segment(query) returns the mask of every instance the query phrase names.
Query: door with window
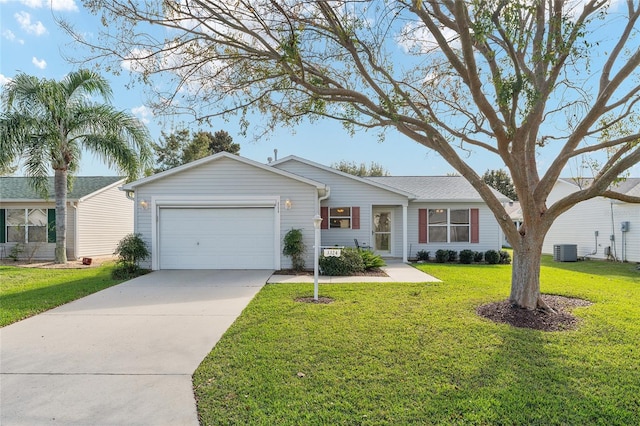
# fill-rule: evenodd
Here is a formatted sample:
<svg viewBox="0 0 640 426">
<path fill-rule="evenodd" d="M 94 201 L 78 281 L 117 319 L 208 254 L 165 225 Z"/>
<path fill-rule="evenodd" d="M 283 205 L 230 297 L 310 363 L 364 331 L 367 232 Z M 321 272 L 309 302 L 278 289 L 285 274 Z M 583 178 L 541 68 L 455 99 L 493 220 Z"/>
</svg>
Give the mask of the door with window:
<svg viewBox="0 0 640 426">
<path fill-rule="evenodd" d="M 391 208 L 379 207 L 373 207 L 373 224 L 372 228 L 373 236 L 373 246 L 374 250 L 377 254 L 390 256 L 392 253 L 392 232 L 393 212 Z"/>
</svg>

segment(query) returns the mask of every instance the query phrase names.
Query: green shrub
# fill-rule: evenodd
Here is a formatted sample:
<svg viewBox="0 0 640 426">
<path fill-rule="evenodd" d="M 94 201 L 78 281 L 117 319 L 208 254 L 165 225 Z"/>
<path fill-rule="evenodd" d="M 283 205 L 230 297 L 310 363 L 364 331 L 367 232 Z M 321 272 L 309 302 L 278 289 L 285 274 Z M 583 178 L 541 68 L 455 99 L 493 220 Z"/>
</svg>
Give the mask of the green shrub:
<svg viewBox="0 0 640 426">
<path fill-rule="evenodd" d="M 149 271 L 139 267 L 139 263 L 149 257 L 150 254 L 145 242 L 141 239 L 141 234 L 129 234 L 119 241 L 115 253 L 119 258 L 110 275 L 115 279 L 129 279 L 146 273 Z"/>
<path fill-rule="evenodd" d="M 130 279 L 146 274 L 150 270 L 142 268 L 135 264 L 123 262 L 118 261 L 111 271 L 111 278 L 119 280 Z"/>
<path fill-rule="evenodd" d="M 115 252 L 119 257 L 118 262 L 138 265 L 140 261 L 144 260 L 150 256 L 146 243 L 141 239 L 141 234 L 132 234 L 127 235 L 123 238 L 119 242 Z"/>
<path fill-rule="evenodd" d="M 484 256 L 483 252 L 474 252 L 474 262 L 479 263 L 483 261 Z"/>
<path fill-rule="evenodd" d="M 459 256 L 460 263 L 465 264 L 469 264 L 473 263 L 475 252 L 469 249 L 465 249 L 465 250 L 460 251 Z"/>
<path fill-rule="evenodd" d="M 499 263 L 502 264 L 510 264 L 511 262 L 511 257 L 509 253 L 509 252 L 502 250 L 500 251 L 499 252 Z"/>
<path fill-rule="evenodd" d="M 303 235 L 301 229 L 292 229 L 284 236 L 284 243 L 283 254 L 291 257 L 292 263 L 292 268 L 297 271 L 303 270 L 305 266 L 304 256 L 306 248 L 303 239 Z"/>
<path fill-rule="evenodd" d="M 369 250 L 360 250 L 359 253 L 363 261 L 365 270 L 369 270 L 375 268 L 379 268 L 386 265 L 385 261 L 378 255 Z"/>
<path fill-rule="evenodd" d="M 354 248 L 346 248 L 341 250 L 341 257 L 330 257 L 320 256 L 319 261 L 319 266 L 321 274 L 331 276 L 347 276 L 363 272 L 365 269 L 365 265 L 362 257 L 359 251 Z"/>
<path fill-rule="evenodd" d="M 447 261 L 450 262 L 456 262 L 458 257 L 458 255 L 457 251 L 453 250 L 447 250 Z"/>
<path fill-rule="evenodd" d="M 8 255 L 8 257 L 14 261 L 18 261 L 20 257 L 24 251 L 24 246 L 20 243 L 16 243 L 11 249 Z"/>
<path fill-rule="evenodd" d="M 487 250 L 484 255 L 485 261 L 489 264 L 498 264 L 500 260 L 500 256 L 498 252 L 495 250 Z"/>
<path fill-rule="evenodd" d="M 430 257 L 430 252 L 425 250 L 420 250 L 416 253 L 416 257 L 418 261 L 428 261 Z"/>
<path fill-rule="evenodd" d="M 438 263 L 444 263 L 447 261 L 448 257 L 448 251 L 446 250 L 440 249 L 436 251 L 435 256 L 435 261 Z"/>
</svg>

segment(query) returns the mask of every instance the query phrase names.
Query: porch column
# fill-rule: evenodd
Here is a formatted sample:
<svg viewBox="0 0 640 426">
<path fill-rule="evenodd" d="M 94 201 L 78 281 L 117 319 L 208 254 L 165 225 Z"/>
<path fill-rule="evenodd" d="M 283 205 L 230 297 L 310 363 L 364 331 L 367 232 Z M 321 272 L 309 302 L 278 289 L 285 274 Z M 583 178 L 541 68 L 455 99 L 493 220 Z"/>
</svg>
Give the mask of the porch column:
<svg viewBox="0 0 640 426">
<path fill-rule="evenodd" d="M 402 204 L 402 242 L 403 240 L 402 258 L 404 263 L 408 263 L 408 226 L 407 222 L 408 214 L 407 212 L 408 208 L 407 204 Z"/>
</svg>

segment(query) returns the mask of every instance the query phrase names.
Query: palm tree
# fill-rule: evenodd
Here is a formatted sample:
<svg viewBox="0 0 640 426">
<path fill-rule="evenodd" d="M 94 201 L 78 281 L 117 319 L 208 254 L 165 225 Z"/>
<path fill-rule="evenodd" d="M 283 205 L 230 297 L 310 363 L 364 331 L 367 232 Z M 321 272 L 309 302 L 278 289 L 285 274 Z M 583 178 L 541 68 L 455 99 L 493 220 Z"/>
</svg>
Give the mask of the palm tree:
<svg viewBox="0 0 640 426">
<path fill-rule="evenodd" d="M 66 263 L 66 202 L 69 179 L 78 170 L 82 149 L 92 152 L 110 166 L 114 166 L 131 180 L 135 179 L 140 171 L 149 166 L 151 158 L 150 137 L 147 129 L 131 114 L 114 109 L 109 103 L 112 92 L 106 79 L 89 70 L 79 70 L 69 74 L 60 81 L 41 79 L 21 73 L 5 85 L 2 96 L 2 111 L 0 115 L 0 169 L 12 165 L 19 157 L 24 163 L 24 170 L 32 185 L 44 198 L 48 198 L 47 177 L 53 168 L 56 209 L 56 238 L 55 263 Z M 94 95 L 103 99 L 104 103 L 97 103 L 90 100 Z"/>
</svg>

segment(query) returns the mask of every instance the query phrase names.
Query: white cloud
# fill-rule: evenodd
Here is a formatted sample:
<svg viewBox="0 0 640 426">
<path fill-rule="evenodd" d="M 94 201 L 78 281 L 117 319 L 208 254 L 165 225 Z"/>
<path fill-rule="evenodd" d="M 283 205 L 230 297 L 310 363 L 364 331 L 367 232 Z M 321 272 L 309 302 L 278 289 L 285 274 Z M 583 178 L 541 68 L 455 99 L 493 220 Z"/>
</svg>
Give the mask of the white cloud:
<svg viewBox="0 0 640 426">
<path fill-rule="evenodd" d="M 37 68 L 41 69 L 45 69 L 47 66 L 47 64 L 45 60 L 43 59 L 40 60 L 35 57 L 32 58 L 32 62 Z"/>
<path fill-rule="evenodd" d="M 10 41 L 14 41 L 16 37 L 15 38 L 15 34 L 10 30 L 6 29 L 2 31 L 2 36 L 6 39 Z"/>
<path fill-rule="evenodd" d="M 24 40 L 17 38 L 16 35 L 10 30 L 6 29 L 2 31 L 2 36 L 6 39 L 12 42 L 15 42 L 20 44 L 24 44 Z"/>
<path fill-rule="evenodd" d="M 41 0 L 20 0 L 20 3 L 30 8 L 40 8 L 44 6 L 44 2 Z"/>
<path fill-rule="evenodd" d="M 397 43 L 406 53 L 410 52 L 424 54 L 442 50 L 435 38 L 427 28 L 418 22 L 412 22 L 407 24 L 403 27 L 401 32 L 396 38 Z M 445 27 L 441 29 L 442 34 L 452 49 L 460 49 L 460 42 L 458 33 L 451 29 Z"/>
<path fill-rule="evenodd" d="M 43 7 L 50 8 L 55 11 L 78 11 L 78 8 L 74 0 L 19 0 L 20 3 L 25 6 L 32 9 L 45 8 Z M 14 0 L 0 0 L 0 4 L 9 2 Z"/>
<path fill-rule="evenodd" d="M 11 81 L 12 81 L 12 79 L 7 77 L 2 74 L 0 74 L 0 86 L 4 86 L 5 85 Z"/>
<path fill-rule="evenodd" d="M 52 9 L 56 11 L 78 11 L 78 8 L 74 0 L 52 0 L 51 5 Z M 32 1 L 36 1 L 38 0 L 34 0 Z M 30 0 L 25 0 L 28 1 Z"/>
<path fill-rule="evenodd" d="M 16 20 L 20 25 L 23 30 L 30 34 L 34 34 L 38 36 L 45 34 L 47 30 L 40 20 L 32 24 L 31 15 L 27 12 L 22 11 L 15 14 L 14 16 Z"/>
<path fill-rule="evenodd" d="M 127 59 L 121 61 L 121 67 L 128 71 L 140 73 L 144 72 L 149 65 L 150 67 L 153 63 L 153 59 L 148 59 L 152 52 L 148 50 L 142 49 L 134 49 L 127 55 Z"/>
<path fill-rule="evenodd" d="M 141 106 L 132 108 L 132 113 L 139 118 L 141 122 L 145 124 L 149 124 L 150 122 L 150 118 L 153 117 L 153 113 L 150 109 L 143 105 Z"/>
</svg>

